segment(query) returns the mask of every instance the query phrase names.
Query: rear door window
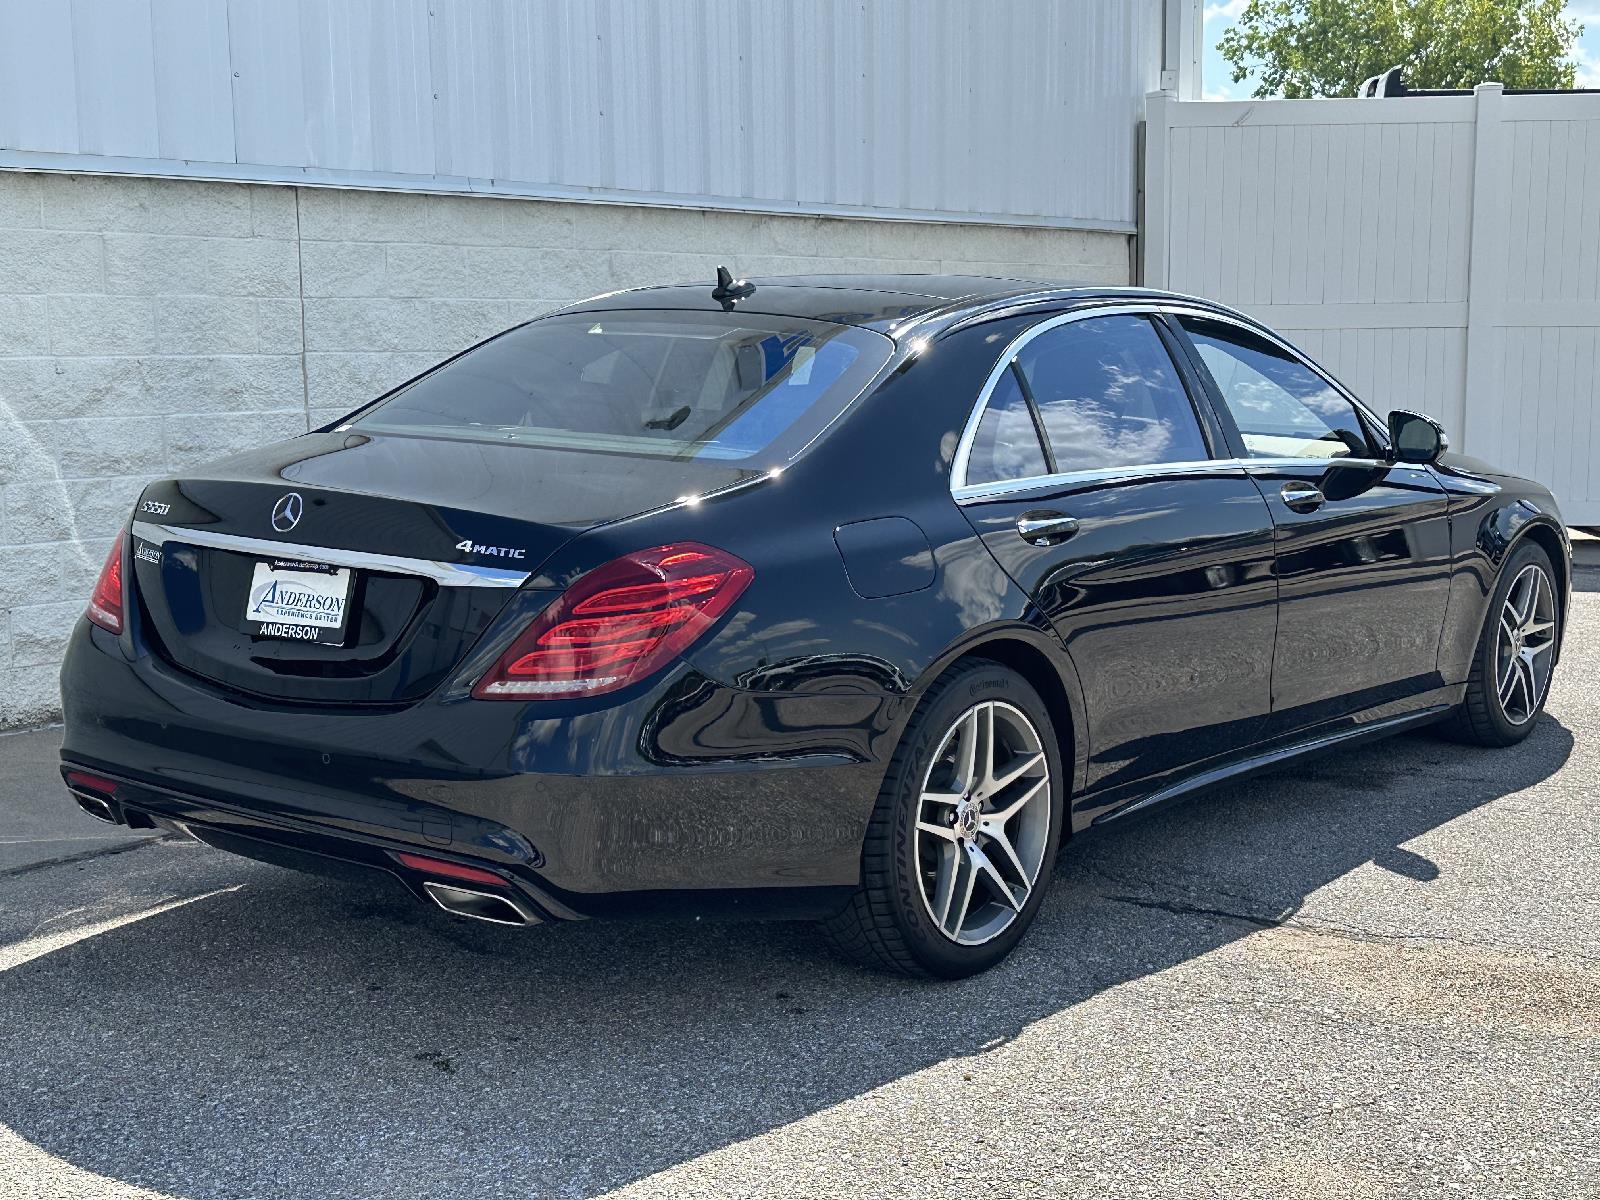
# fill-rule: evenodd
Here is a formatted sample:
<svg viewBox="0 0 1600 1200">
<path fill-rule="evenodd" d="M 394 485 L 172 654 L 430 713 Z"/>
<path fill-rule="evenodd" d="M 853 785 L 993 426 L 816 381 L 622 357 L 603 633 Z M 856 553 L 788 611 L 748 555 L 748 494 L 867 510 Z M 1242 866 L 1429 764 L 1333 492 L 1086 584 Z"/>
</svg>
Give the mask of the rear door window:
<svg viewBox="0 0 1600 1200">
<path fill-rule="evenodd" d="M 618 311 L 554 316 L 511 330 L 429 373 L 351 422 L 358 430 L 679 458 L 740 460 L 759 456 L 764 464 L 785 461 L 837 418 L 862 392 L 893 352 L 891 340 L 861 328 L 744 313 L 714 314 L 661 311 Z"/>
<path fill-rule="evenodd" d="M 1034 419 L 1012 367 L 1001 374 L 992 391 L 974 436 L 967 463 L 966 482 L 973 485 L 1045 476 L 1049 470 Z"/>
<path fill-rule="evenodd" d="M 1168 351 L 1148 318 L 1139 315 L 1119 314 L 1073 321 L 1048 330 L 1024 345 L 1016 358 L 1037 407 L 1058 472 L 1202 461 L 1210 456 L 1197 414 Z"/>
</svg>

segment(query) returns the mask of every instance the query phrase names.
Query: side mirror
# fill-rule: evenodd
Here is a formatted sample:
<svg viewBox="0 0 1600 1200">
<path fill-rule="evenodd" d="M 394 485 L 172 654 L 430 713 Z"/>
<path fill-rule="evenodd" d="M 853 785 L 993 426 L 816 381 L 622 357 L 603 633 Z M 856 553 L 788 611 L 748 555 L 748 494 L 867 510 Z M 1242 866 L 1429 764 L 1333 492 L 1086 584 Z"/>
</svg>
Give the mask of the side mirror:
<svg viewBox="0 0 1600 1200">
<path fill-rule="evenodd" d="M 1426 415 L 1405 410 L 1394 410 L 1387 416 L 1391 447 L 1390 458 L 1396 462 L 1432 464 L 1449 448 L 1448 438 L 1440 424 Z"/>
</svg>

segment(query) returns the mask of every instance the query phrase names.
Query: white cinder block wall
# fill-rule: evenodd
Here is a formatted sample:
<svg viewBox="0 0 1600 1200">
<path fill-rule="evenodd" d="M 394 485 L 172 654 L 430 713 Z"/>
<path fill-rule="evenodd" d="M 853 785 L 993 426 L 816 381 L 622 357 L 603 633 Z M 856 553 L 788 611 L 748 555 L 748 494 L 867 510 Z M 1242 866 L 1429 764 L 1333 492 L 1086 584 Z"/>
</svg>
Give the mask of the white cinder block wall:
<svg viewBox="0 0 1600 1200">
<path fill-rule="evenodd" d="M 1014 227 L 814 218 L 524 200 L 0 171 L 0 728 L 46 721 L 56 713 L 59 658 L 109 544 L 146 482 L 246 447 L 303 433 L 484 336 L 566 302 L 615 288 L 711 278 L 718 262 L 743 275 L 845 271 L 956 272 L 1127 283 L 1131 259 L 1126 235 Z"/>
</svg>

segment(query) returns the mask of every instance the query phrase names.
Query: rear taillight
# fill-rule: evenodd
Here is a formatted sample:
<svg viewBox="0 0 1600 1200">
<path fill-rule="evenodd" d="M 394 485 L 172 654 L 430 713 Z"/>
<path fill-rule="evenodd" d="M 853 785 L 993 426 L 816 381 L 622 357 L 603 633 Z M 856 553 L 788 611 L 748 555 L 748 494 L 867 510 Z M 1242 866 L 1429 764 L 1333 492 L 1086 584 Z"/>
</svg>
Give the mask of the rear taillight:
<svg viewBox="0 0 1600 1200">
<path fill-rule="evenodd" d="M 106 558 L 87 607 L 85 615 L 91 622 L 112 633 L 120 635 L 125 624 L 125 609 L 122 565 L 125 545 L 126 531 L 121 531 L 117 536 Z"/>
<path fill-rule="evenodd" d="M 727 610 L 755 577 L 751 566 L 731 554 L 695 543 L 678 543 L 631 554 L 608 563 L 584 575 L 530 625 L 474 687 L 473 696 L 482 699 L 532 699 L 595 695 L 620 689 L 655 672 L 700 637 Z"/>
<path fill-rule="evenodd" d="M 69 770 L 64 772 L 64 777 L 70 789 L 97 793 L 107 796 L 115 796 L 118 787 L 115 781 L 83 771 Z"/>
<path fill-rule="evenodd" d="M 505 886 L 506 880 L 493 872 L 450 861 L 405 852 L 391 851 L 394 857 L 403 865 L 414 870 L 434 876 L 497 886 Z"/>
</svg>

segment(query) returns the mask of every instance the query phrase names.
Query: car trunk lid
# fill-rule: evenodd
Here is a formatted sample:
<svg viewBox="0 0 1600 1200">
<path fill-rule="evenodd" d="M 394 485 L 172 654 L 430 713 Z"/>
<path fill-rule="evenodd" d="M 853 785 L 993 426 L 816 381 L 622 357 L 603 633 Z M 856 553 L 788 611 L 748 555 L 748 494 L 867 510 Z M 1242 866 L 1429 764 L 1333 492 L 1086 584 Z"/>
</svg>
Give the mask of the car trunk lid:
<svg viewBox="0 0 1600 1200">
<path fill-rule="evenodd" d="M 661 459 L 410 436 L 378 436 L 337 432 L 311 435 L 230 459 L 207 470 L 154 485 L 142 496 L 133 526 L 132 579 L 146 638 L 157 653 L 178 668 L 244 693 L 302 704 L 401 704 L 420 698 L 450 676 L 522 583 L 572 538 L 595 526 L 736 483 L 750 473 L 725 463 Z"/>
</svg>

